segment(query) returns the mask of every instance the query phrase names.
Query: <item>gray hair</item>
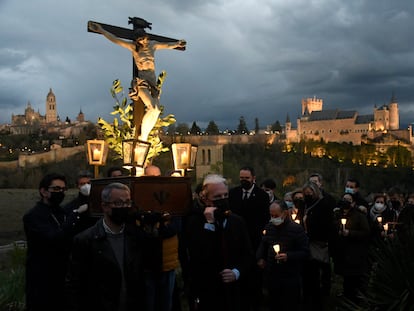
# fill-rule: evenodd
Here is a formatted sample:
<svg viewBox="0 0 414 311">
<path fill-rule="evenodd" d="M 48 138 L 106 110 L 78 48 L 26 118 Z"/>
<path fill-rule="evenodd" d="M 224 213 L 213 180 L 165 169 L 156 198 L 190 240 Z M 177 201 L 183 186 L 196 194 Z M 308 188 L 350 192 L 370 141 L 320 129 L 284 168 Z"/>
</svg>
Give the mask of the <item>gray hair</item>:
<svg viewBox="0 0 414 311">
<path fill-rule="evenodd" d="M 104 202 L 109 202 L 111 199 L 112 190 L 114 189 L 123 190 L 130 192 L 130 188 L 126 185 L 122 183 L 116 182 L 106 185 L 105 187 L 102 191 L 101 196 L 101 201 Z"/>
<path fill-rule="evenodd" d="M 222 183 L 226 185 L 227 185 L 227 183 L 226 179 L 222 176 L 218 174 L 210 174 L 206 176 L 205 177 L 203 183 L 203 188 L 210 184 L 218 184 Z"/>
</svg>

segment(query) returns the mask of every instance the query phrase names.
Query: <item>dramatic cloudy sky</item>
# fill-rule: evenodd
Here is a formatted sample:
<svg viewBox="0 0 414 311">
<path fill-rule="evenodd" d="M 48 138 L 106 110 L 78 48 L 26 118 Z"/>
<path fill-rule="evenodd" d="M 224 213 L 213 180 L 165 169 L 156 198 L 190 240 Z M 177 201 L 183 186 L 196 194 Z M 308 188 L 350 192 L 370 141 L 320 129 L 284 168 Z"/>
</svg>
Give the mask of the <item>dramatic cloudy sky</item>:
<svg viewBox="0 0 414 311">
<path fill-rule="evenodd" d="M 249 128 L 253 128 L 256 116 L 261 127 L 279 120 L 283 123 L 288 113 L 292 121 L 299 115 L 301 98 L 316 96 L 323 99 L 325 109 L 340 109 L 357 110 L 362 114 L 371 114 L 374 106 L 388 103 L 393 91 L 398 99 L 402 126 L 414 121 L 414 2 L 409 0 L 141 0 L 72 0 L 68 1 L 48 0 L 0 0 L 0 123 L 10 123 L 12 113 L 22 114 L 29 100 L 35 110 L 45 113 L 45 99 L 50 87 L 55 92 L 60 118 L 75 118 L 81 108 L 87 119 L 95 121 L 100 116 L 110 121 L 113 102 L 109 90 L 113 80 L 119 78 L 127 87 L 131 78 L 132 57 L 128 51 L 106 40 L 103 36 L 87 32 L 87 21 L 92 20 L 128 28 L 128 16 L 139 16 L 153 23 L 151 33 L 187 40 L 187 51 L 165 50 L 156 53 L 156 71 L 166 70 L 168 75 L 161 98 L 167 113 L 174 113 L 178 122 L 191 124 L 194 120 L 203 128 L 212 119 L 222 128 L 236 128 L 240 116 L 244 116 Z"/>
</svg>

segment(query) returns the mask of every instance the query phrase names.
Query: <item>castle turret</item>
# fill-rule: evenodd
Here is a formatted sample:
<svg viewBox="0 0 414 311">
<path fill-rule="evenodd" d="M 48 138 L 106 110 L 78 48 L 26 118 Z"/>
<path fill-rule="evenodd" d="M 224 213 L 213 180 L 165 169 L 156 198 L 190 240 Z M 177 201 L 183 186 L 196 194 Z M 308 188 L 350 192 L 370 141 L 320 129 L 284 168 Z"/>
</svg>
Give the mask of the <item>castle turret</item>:
<svg viewBox="0 0 414 311">
<path fill-rule="evenodd" d="M 398 104 L 396 98 L 394 94 L 392 94 L 391 100 L 389 106 L 389 129 L 392 130 L 398 130 L 399 128 L 399 113 Z"/>
</svg>

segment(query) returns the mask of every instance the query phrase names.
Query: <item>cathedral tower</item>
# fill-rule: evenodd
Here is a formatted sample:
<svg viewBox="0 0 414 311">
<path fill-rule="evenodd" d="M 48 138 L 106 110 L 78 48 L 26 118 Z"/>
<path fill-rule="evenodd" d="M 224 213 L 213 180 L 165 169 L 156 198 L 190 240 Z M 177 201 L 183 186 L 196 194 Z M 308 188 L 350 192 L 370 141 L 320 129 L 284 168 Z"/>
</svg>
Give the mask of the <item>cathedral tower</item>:
<svg viewBox="0 0 414 311">
<path fill-rule="evenodd" d="M 52 123 L 57 122 L 57 116 L 56 103 L 56 99 L 54 93 L 53 94 L 51 87 L 50 90 L 47 96 L 46 101 L 46 123 Z"/>
</svg>

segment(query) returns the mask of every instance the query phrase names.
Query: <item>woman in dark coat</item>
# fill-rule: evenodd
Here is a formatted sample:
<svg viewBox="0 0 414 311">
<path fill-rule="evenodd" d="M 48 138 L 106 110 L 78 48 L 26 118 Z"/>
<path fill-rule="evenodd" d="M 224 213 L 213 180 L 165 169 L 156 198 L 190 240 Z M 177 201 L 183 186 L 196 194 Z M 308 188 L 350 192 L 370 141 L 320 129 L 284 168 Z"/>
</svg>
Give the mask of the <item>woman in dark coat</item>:
<svg viewBox="0 0 414 311">
<path fill-rule="evenodd" d="M 368 270 L 368 254 L 370 230 L 366 215 L 357 209 L 353 194 L 345 193 L 338 204 L 339 208 L 336 213 L 336 221 L 338 237 L 335 243 L 335 251 L 333 257 L 335 272 L 343 276 L 343 293 L 346 298 L 356 301 L 358 294 L 364 289 L 364 277 Z"/>
</svg>

